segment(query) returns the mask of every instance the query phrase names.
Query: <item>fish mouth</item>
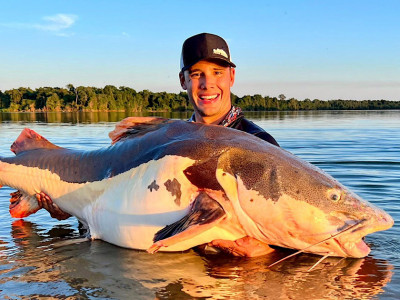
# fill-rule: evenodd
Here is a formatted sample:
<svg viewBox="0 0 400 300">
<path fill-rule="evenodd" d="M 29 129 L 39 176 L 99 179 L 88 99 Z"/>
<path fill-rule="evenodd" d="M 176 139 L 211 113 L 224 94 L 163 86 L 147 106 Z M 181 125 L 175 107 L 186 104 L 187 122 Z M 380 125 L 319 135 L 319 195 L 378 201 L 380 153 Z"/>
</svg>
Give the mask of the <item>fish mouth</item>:
<svg viewBox="0 0 400 300">
<path fill-rule="evenodd" d="M 366 243 L 364 240 L 365 236 L 362 237 L 356 240 L 350 241 L 342 241 L 338 239 L 334 238 L 333 240 L 343 253 L 344 254 L 338 255 L 345 257 L 362 258 L 366 256 L 370 253 L 371 249 Z"/>
<path fill-rule="evenodd" d="M 380 217 L 378 224 L 374 223 L 369 220 L 365 219 L 351 226 L 347 229 L 345 229 L 346 233 L 339 236 L 340 232 L 339 232 L 338 236 L 333 238 L 333 241 L 340 249 L 345 255 L 340 255 L 342 256 L 358 258 L 361 258 L 366 256 L 370 253 L 371 249 L 365 241 L 365 236 L 374 232 L 386 230 L 392 227 L 394 223 L 393 219 L 386 213 Z M 351 228 L 351 230 L 347 230 Z"/>
<path fill-rule="evenodd" d="M 306 252 L 326 256 L 348 257 L 355 258 L 362 258 L 366 256 L 372 251 L 364 240 L 366 235 L 379 231 L 386 230 L 392 227 L 394 223 L 393 219 L 387 214 L 385 213 L 375 219 L 374 218 L 368 219 L 366 218 L 358 221 L 346 222 L 347 226 L 337 229 L 335 233 L 331 234 L 317 242 L 310 245 L 305 248 L 301 249 L 301 252 Z"/>
<path fill-rule="evenodd" d="M 347 257 L 358 258 L 362 258 L 366 256 L 370 253 L 371 249 L 367 244 L 364 239 L 367 234 L 359 234 L 355 235 L 350 233 L 351 234 L 343 235 L 339 236 L 341 232 L 340 231 L 335 234 L 331 235 L 319 242 L 312 244 L 305 248 L 300 251 L 324 256 Z"/>
</svg>

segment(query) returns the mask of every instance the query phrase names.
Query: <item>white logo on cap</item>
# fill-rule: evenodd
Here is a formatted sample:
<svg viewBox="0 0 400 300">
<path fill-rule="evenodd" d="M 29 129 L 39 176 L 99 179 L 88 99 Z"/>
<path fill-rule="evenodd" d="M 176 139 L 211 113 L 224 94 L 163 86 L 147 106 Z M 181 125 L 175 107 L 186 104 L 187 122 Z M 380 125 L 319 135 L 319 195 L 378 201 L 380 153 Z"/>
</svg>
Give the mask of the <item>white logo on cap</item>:
<svg viewBox="0 0 400 300">
<path fill-rule="evenodd" d="M 223 56 L 228 59 L 228 56 L 226 52 L 222 49 L 216 48 L 217 49 L 213 49 L 213 53 L 216 54 Z"/>
</svg>

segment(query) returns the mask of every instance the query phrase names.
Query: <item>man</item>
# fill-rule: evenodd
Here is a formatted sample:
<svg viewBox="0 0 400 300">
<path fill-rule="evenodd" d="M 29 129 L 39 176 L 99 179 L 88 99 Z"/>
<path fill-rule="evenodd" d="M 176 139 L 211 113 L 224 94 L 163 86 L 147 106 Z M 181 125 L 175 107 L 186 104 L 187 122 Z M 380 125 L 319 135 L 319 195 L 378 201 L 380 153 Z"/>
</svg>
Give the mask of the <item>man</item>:
<svg viewBox="0 0 400 300">
<path fill-rule="evenodd" d="M 252 134 L 274 145 L 279 146 L 275 139 L 261 128 L 245 118 L 240 108 L 232 106 L 230 90 L 234 83 L 235 77 L 235 64 L 231 61 L 229 48 L 225 40 L 217 35 L 206 33 L 201 33 L 187 39 L 182 46 L 181 61 L 181 70 L 179 74 L 180 82 L 183 89 L 187 91 L 188 97 L 190 102 L 194 108 L 194 112 L 189 121 L 210 124 L 215 124 L 233 128 Z M 212 241 L 209 245 L 236 256 L 249 256 L 247 257 L 259 256 L 271 252 L 271 248 L 255 239 L 249 237 L 245 237 L 236 241 L 230 241 L 218 240 Z"/>
<path fill-rule="evenodd" d="M 187 91 L 188 97 L 190 102 L 193 106 L 194 112 L 189 121 L 210 124 L 215 124 L 233 128 L 250 133 L 274 145 L 279 146 L 275 139 L 261 128 L 245 118 L 240 108 L 232 106 L 230 88 L 233 86 L 235 78 L 235 64 L 231 62 L 229 49 L 227 44 L 224 39 L 216 35 L 207 33 L 202 33 L 189 38 L 183 43 L 181 58 L 181 70 L 179 74 L 180 82 L 183 89 Z M 244 256 L 251 257 L 258 256 L 269 253 L 273 250 L 267 245 L 250 237 L 245 237 L 236 241 L 214 240 L 209 245 L 236 256 Z M 51 216 L 60 220 L 68 218 L 70 215 L 60 210 L 57 205 L 53 203 L 49 197 L 43 193 L 37 194 L 39 206 L 44 208 L 50 212 Z"/>
</svg>

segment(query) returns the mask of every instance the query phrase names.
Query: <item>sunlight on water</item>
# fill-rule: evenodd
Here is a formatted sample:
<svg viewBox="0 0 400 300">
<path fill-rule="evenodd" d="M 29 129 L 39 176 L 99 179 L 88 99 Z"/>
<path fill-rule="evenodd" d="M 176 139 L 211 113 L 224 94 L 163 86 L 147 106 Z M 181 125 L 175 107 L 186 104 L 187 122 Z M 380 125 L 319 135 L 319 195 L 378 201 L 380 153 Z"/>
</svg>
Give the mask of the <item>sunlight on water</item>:
<svg viewBox="0 0 400 300">
<path fill-rule="evenodd" d="M 367 237 L 366 241 L 372 248 L 371 254 L 363 259 L 350 259 L 328 258 L 310 272 L 306 271 L 318 261 L 319 257 L 305 254 L 294 257 L 270 269 L 268 265 L 292 252 L 282 249 L 268 256 L 252 259 L 242 259 L 216 255 L 202 256 L 193 251 L 177 254 L 160 253 L 153 255 L 138 251 L 124 249 L 99 241 L 63 245 L 63 241 L 80 237 L 75 217 L 60 222 L 51 218 L 43 210 L 23 220 L 12 219 L 8 212 L 10 188 L 4 187 L 0 191 L 0 299 L 58 299 L 62 298 L 139 299 L 189 299 L 193 298 L 222 299 L 304 299 L 306 294 L 307 299 L 395 299 L 399 297 L 400 279 L 400 111 L 348 111 L 343 112 L 302 112 L 248 113 L 249 117 L 275 137 L 282 147 L 325 170 L 361 196 L 389 212 L 396 222 L 393 228 Z M 113 129 L 115 123 L 125 117 L 125 113 L 93 113 L 11 114 L 1 113 L 0 118 L 0 156 L 10 156 L 9 147 L 23 128 L 29 127 L 61 147 L 90 150 L 109 145 L 108 132 Z M 190 113 L 160 116 L 187 119 Z"/>
</svg>

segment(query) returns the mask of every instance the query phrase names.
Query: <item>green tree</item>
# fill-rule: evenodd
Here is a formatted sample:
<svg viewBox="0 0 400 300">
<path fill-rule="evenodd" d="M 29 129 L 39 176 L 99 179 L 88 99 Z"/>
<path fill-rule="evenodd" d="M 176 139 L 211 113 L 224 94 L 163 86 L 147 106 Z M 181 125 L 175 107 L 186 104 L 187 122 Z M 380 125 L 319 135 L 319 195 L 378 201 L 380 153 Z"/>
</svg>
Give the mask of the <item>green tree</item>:
<svg viewBox="0 0 400 300">
<path fill-rule="evenodd" d="M 91 95 L 90 94 L 88 101 L 88 108 L 91 110 L 97 110 L 99 109 L 98 96 L 95 94 Z"/>
<path fill-rule="evenodd" d="M 298 100 L 297 100 L 293 98 L 291 98 L 290 100 L 289 98 L 288 109 L 291 110 L 299 110 L 299 105 Z"/>
<path fill-rule="evenodd" d="M 11 103 L 17 104 L 17 105 L 21 104 L 21 102 L 23 98 L 23 93 L 18 89 L 13 89 L 5 92 L 9 97 L 11 101 Z"/>
<path fill-rule="evenodd" d="M 286 98 L 287 97 L 283 94 L 280 94 L 278 97 L 280 101 L 284 101 Z"/>
<path fill-rule="evenodd" d="M 0 91 L 0 109 L 4 109 L 9 107 L 10 105 L 10 96 L 5 93 L 4 93 Z"/>
<path fill-rule="evenodd" d="M 69 89 L 70 93 L 72 93 L 74 97 L 74 101 L 75 100 L 73 104 L 73 107 L 76 108 L 78 107 L 78 94 L 77 90 L 74 86 L 73 84 L 67 84 L 66 88 L 67 87 Z"/>
<path fill-rule="evenodd" d="M 60 98 L 57 93 L 53 93 L 47 98 L 46 103 L 46 108 L 50 111 L 60 111 L 62 108 L 62 102 Z"/>
</svg>

